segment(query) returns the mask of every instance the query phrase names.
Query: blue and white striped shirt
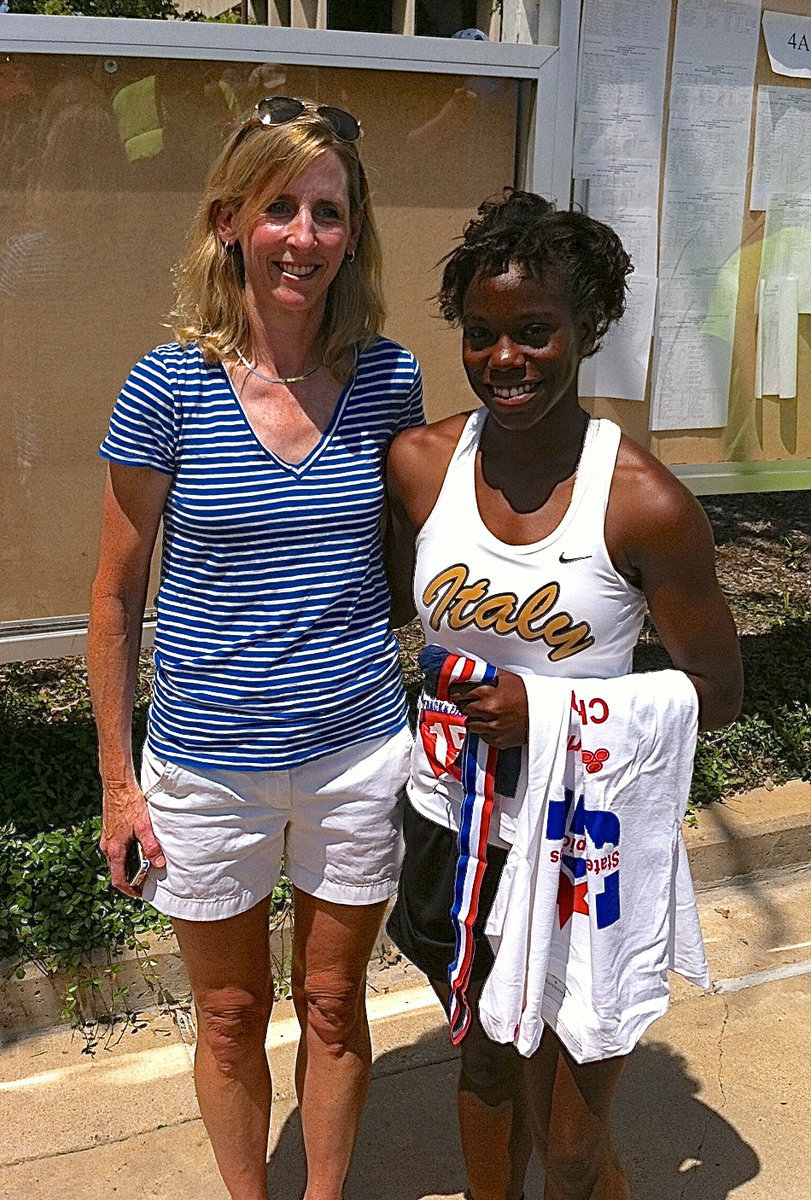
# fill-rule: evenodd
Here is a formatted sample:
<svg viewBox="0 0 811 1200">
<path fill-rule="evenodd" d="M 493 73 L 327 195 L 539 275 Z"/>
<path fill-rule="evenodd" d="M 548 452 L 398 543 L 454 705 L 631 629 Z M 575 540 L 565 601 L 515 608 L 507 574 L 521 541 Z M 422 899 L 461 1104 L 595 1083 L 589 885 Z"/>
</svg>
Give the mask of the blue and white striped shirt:
<svg viewBox="0 0 811 1200">
<path fill-rule="evenodd" d="M 301 464 L 287 464 L 258 442 L 221 364 L 207 365 L 197 347 L 159 346 L 132 369 L 116 404 L 100 454 L 117 463 L 154 469 L 173 476 L 164 512 L 163 556 L 155 644 L 156 675 L 148 727 L 148 743 L 155 754 L 178 764 L 241 769 L 286 769 L 369 738 L 392 734 L 405 724 L 406 712 L 395 639 L 389 627 L 389 597 L 384 575 L 378 522 L 383 498 L 382 466 L 389 443 L 398 431 L 423 422 L 421 376 L 413 355 L 382 337 L 359 356 L 356 371 L 342 392 L 328 429 Z"/>
</svg>

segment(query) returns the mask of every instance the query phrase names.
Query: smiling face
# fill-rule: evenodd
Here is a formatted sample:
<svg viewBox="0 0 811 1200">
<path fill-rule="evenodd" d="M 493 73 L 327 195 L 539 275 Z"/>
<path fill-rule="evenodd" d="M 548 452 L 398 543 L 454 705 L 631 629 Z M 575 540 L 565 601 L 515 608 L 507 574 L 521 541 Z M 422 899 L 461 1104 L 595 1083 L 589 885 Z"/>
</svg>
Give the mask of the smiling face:
<svg viewBox="0 0 811 1200">
<path fill-rule="evenodd" d="M 347 254 L 354 250 L 360 231 L 360 217 L 351 218 L 346 170 L 336 154 L 326 150 L 285 185 L 282 191 L 268 202 L 259 218 L 244 229 L 232 211 L 223 210 L 218 221 L 218 232 L 223 241 L 239 240 L 244 260 L 246 298 L 250 307 L 260 314 L 279 309 L 289 312 L 322 313 L 329 287 L 337 275 Z"/>
<path fill-rule="evenodd" d="M 593 345 L 594 321 L 591 314 L 573 314 L 567 288 L 559 270 L 549 269 L 537 277 L 518 264 L 511 264 L 506 273 L 496 276 L 475 276 L 465 294 L 462 317 L 463 337 L 463 362 L 470 386 L 497 422 L 507 429 L 525 429 L 534 426 L 561 403 L 577 408 L 577 371 L 581 360 Z"/>
</svg>

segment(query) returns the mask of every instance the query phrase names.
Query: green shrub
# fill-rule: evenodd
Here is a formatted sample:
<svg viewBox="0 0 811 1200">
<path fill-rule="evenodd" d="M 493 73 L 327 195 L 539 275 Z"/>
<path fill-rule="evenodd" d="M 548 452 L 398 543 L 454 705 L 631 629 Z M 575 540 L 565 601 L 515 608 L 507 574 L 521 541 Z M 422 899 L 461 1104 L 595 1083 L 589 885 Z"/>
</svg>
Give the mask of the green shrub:
<svg viewBox="0 0 811 1200">
<path fill-rule="evenodd" d="M 45 830 L 76 825 L 101 812 L 101 791 L 97 768 L 96 739 L 83 658 L 11 664 L 0 669 L 0 824 L 11 823 L 19 834 L 32 835 Z M 144 736 L 150 667 L 145 658 L 139 675 L 134 714 L 134 743 L 140 745 Z"/>
<path fill-rule="evenodd" d="M 49 974 L 59 971 L 75 971 L 87 963 L 90 949 L 106 946 L 116 948 L 133 944 L 142 931 L 162 928 L 165 920 L 148 907 L 132 901 L 111 889 L 105 861 L 98 850 L 100 819 L 95 816 L 73 827 L 52 829 L 29 838 L 16 836 L 12 826 L 3 830 L 6 850 L 0 884 L 7 905 L 8 927 L 0 930 L 0 957 L 12 957 L 38 965 Z"/>
<path fill-rule="evenodd" d="M 125 947 L 136 948 L 145 932 L 165 930 L 168 922 L 153 910 L 112 890 L 105 862 L 99 851 L 101 792 L 96 763 L 96 742 L 83 659 L 14 664 L 0 669 L 0 834 L 3 846 L 0 868 L 0 957 L 13 965 L 36 964 L 48 977 L 67 971 L 65 1013 L 79 1019 L 94 1006 L 86 1004 L 99 991 L 100 973 L 115 978 L 114 955 Z M 149 668 L 145 660 L 139 680 L 135 714 L 136 741 L 143 739 Z M 107 952 L 107 966 L 99 968 L 95 958 L 100 947 Z"/>
</svg>

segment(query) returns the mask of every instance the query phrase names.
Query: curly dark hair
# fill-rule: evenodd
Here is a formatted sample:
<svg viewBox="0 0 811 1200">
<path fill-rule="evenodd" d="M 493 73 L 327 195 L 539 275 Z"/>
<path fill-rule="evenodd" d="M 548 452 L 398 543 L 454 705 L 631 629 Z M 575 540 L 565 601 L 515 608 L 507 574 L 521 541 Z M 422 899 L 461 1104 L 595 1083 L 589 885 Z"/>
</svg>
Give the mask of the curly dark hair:
<svg viewBox="0 0 811 1200">
<path fill-rule="evenodd" d="M 476 217 L 465 228 L 461 243 L 446 256 L 441 285 L 437 298 L 443 316 L 454 325 L 462 320 L 465 294 L 475 275 L 493 276 L 503 274 L 513 262 L 537 277 L 550 268 L 559 270 L 567 286 L 574 313 L 592 312 L 596 322 L 595 344 L 590 354 L 595 353 L 610 325 L 620 319 L 625 309 L 626 278 L 634 268 L 616 233 L 607 226 L 577 211 L 558 211 L 551 202 L 533 193 L 506 188 L 500 198 L 483 202 Z"/>
</svg>

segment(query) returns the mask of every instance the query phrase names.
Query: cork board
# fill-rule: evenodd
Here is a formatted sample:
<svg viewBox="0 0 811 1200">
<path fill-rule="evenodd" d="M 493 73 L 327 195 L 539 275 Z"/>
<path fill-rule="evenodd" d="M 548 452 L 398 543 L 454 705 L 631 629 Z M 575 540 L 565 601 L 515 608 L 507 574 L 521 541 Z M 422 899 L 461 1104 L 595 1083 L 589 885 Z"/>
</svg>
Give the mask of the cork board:
<svg viewBox="0 0 811 1200">
<path fill-rule="evenodd" d="M 0 504 L 0 621 L 25 621 L 87 612 L 95 565 L 104 465 L 97 452 L 115 397 L 131 365 L 151 347 L 171 337 L 163 322 L 172 302 L 171 267 L 178 259 L 207 169 L 235 116 L 266 94 L 300 95 L 345 107 L 360 117 L 364 131 L 363 150 L 384 245 L 389 335 L 411 347 L 424 365 L 430 416 L 458 410 L 469 402 L 459 363 L 458 335 L 447 330 L 428 300 L 438 285 L 436 266 L 482 198 L 514 179 L 519 85 L 515 80 L 265 64 L 14 54 L 0 70 Z"/>
</svg>

